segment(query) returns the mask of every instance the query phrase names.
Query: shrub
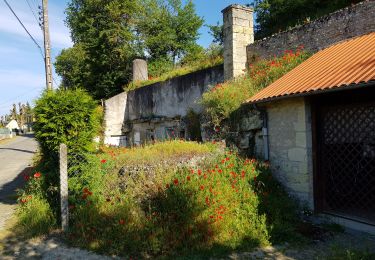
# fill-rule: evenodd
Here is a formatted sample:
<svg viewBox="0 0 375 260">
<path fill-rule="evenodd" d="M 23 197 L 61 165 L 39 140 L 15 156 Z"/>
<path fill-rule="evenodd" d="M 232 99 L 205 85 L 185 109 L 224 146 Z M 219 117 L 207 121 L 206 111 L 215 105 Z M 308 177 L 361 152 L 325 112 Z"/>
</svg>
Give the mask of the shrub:
<svg viewBox="0 0 375 260">
<path fill-rule="evenodd" d="M 302 46 L 295 51 L 286 51 L 282 57 L 269 60 L 264 60 L 258 61 L 251 65 L 250 66 L 244 76 L 232 80 L 215 86 L 208 92 L 204 93 L 201 102 L 205 108 L 205 112 L 209 115 L 212 125 L 216 127 L 220 127 L 224 120 L 228 119 L 244 102 L 256 93 L 276 80 L 301 63 L 310 56 L 307 52 L 302 51 Z"/>
<path fill-rule="evenodd" d="M 70 151 L 80 153 L 93 150 L 93 139 L 95 135 L 99 134 L 100 122 L 100 113 L 95 102 L 85 91 L 79 90 L 67 90 L 47 91 L 43 93 L 42 97 L 38 99 L 34 110 L 36 121 L 34 125 L 35 134 L 36 138 L 39 142 L 42 151 L 47 160 L 52 155 L 57 153 L 60 144 L 64 143 L 69 147 Z"/>
</svg>

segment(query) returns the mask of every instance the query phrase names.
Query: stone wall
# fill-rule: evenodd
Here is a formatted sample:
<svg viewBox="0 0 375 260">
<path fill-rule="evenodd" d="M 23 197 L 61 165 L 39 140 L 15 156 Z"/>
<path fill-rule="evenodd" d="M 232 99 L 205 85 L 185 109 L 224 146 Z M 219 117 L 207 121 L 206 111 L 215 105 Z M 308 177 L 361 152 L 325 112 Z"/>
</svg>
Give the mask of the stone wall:
<svg viewBox="0 0 375 260">
<path fill-rule="evenodd" d="M 124 92 L 109 99 L 105 101 L 104 121 L 105 125 L 105 137 L 104 144 L 114 145 L 118 146 L 122 140 L 121 138 L 122 134 L 122 129 L 125 118 L 125 113 L 127 101 L 127 94 L 128 93 Z"/>
<path fill-rule="evenodd" d="M 186 115 L 189 109 L 193 109 L 197 113 L 201 112 L 202 108 L 198 102 L 204 92 L 207 91 L 210 86 L 223 82 L 223 65 L 218 66 L 181 76 L 162 82 L 160 82 L 137 89 L 128 93 L 127 112 L 126 119 L 131 121 L 139 119 L 162 118 L 173 118 Z"/>
<path fill-rule="evenodd" d="M 271 167 L 275 177 L 287 188 L 289 192 L 311 208 L 313 208 L 313 181 L 312 158 L 312 144 L 310 107 L 303 98 L 293 98 L 266 104 L 268 119 L 269 151 L 269 158 Z"/>
<path fill-rule="evenodd" d="M 157 139 L 174 138 L 189 138 L 189 134 L 186 130 L 186 123 L 184 118 L 190 110 L 198 114 L 202 112 L 202 106 L 198 103 L 204 92 L 212 86 L 224 82 L 224 72 L 223 65 L 217 66 L 174 78 L 163 82 L 160 82 L 131 91 L 122 93 L 105 101 L 105 121 L 106 125 L 105 134 L 105 143 L 115 145 L 139 144 Z"/>
<path fill-rule="evenodd" d="M 279 33 L 265 39 L 257 41 L 247 47 L 247 53 L 248 61 L 251 62 L 256 57 L 267 58 L 275 56 L 280 56 L 286 50 L 293 49 L 300 45 L 313 52 L 323 49 L 337 42 L 357 36 L 375 31 L 375 0 L 361 2 L 361 3 L 340 10 L 301 26 L 296 27 L 290 30 Z"/>
</svg>

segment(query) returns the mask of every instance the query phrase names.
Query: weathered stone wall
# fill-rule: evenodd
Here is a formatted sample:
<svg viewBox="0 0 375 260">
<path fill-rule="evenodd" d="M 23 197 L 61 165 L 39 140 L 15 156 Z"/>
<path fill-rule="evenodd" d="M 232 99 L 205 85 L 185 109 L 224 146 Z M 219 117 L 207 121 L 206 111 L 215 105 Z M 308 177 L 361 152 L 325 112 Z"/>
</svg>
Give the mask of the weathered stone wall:
<svg viewBox="0 0 375 260">
<path fill-rule="evenodd" d="M 104 124 L 105 122 L 105 134 L 104 132 L 105 138 L 104 143 L 111 145 L 120 145 L 121 140 L 120 136 L 122 135 L 122 128 L 125 117 L 125 113 L 127 101 L 127 94 L 128 93 L 124 92 L 109 99 L 105 101 Z"/>
<path fill-rule="evenodd" d="M 215 85 L 223 82 L 223 66 L 221 65 L 215 67 L 195 72 L 168 80 L 164 82 L 160 82 L 137 89 L 128 93 L 127 112 L 126 119 L 131 120 L 155 118 L 169 118 L 182 117 L 186 115 L 190 108 L 191 109 L 198 113 L 202 111 L 202 107 L 198 102 L 204 92 L 208 90 L 209 86 Z"/>
<path fill-rule="evenodd" d="M 267 38 L 255 42 L 247 47 L 247 57 L 250 64 L 255 57 L 266 58 L 282 55 L 285 50 L 293 49 L 302 44 L 305 49 L 315 52 L 325 48 L 337 42 L 357 36 L 375 31 L 375 0 L 361 2 L 361 3 L 340 10 L 301 26 L 296 27 L 290 30 L 279 33 Z"/>
<path fill-rule="evenodd" d="M 268 117 L 269 153 L 270 164 L 275 177 L 287 188 L 289 192 L 303 202 L 306 202 L 309 207 L 313 209 L 313 190 L 312 151 L 311 118 L 310 107 L 303 98 L 293 98 L 267 104 L 266 106 Z"/>
<path fill-rule="evenodd" d="M 224 67 L 225 81 L 243 74 L 247 64 L 246 51 L 246 46 L 253 42 L 254 42 L 253 15 L 253 9 L 251 8 L 235 4 L 229 6 L 223 10 L 224 42 Z"/>
<path fill-rule="evenodd" d="M 186 130 L 186 122 L 184 122 L 184 118 L 191 109 L 196 113 L 202 113 L 202 107 L 198 102 L 204 93 L 211 86 L 224 82 L 224 72 L 223 65 L 217 66 L 174 78 L 166 81 L 153 84 L 128 92 L 122 93 L 105 101 L 105 121 L 106 125 L 105 134 L 105 143 L 113 145 L 139 144 L 152 141 L 154 139 L 176 138 L 183 137 L 189 138 L 189 134 Z"/>
</svg>

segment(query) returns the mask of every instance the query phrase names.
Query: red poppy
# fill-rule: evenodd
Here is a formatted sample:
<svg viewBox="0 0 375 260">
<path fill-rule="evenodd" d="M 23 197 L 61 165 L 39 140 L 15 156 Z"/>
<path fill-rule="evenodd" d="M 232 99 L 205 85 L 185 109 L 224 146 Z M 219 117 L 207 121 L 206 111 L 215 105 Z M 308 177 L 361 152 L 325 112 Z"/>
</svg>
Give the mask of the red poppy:
<svg viewBox="0 0 375 260">
<path fill-rule="evenodd" d="M 202 184 L 200 187 L 200 190 L 204 190 L 204 186 Z"/>
<path fill-rule="evenodd" d="M 191 179 L 191 177 L 189 176 L 187 176 L 187 180 L 190 181 Z"/>
<path fill-rule="evenodd" d="M 175 179 L 174 182 L 175 185 L 178 185 L 179 182 L 178 179 Z"/>
<path fill-rule="evenodd" d="M 101 161 L 102 164 L 106 163 L 106 161 L 107 160 L 103 159 Z"/>
<path fill-rule="evenodd" d="M 121 219 L 120 218 L 119 223 L 120 225 L 124 225 L 125 224 L 125 220 Z"/>
<path fill-rule="evenodd" d="M 241 177 L 244 178 L 245 176 L 245 171 L 242 171 L 241 173 Z"/>
<path fill-rule="evenodd" d="M 26 180 L 27 182 L 30 178 L 30 176 L 26 175 L 24 177 L 25 182 Z"/>
<path fill-rule="evenodd" d="M 198 175 L 201 175 L 202 172 L 199 168 L 198 173 Z"/>
<path fill-rule="evenodd" d="M 34 175 L 34 178 L 40 178 L 41 177 L 41 173 L 40 172 L 36 172 Z"/>
</svg>

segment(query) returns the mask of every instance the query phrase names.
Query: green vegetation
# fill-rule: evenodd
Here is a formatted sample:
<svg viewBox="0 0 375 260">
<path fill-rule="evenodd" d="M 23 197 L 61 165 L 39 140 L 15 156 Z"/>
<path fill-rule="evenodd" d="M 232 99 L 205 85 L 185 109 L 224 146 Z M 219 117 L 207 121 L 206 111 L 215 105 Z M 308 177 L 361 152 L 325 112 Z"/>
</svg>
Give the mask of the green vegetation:
<svg viewBox="0 0 375 260">
<path fill-rule="evenodd" d="M 209 115 L 211 122 L 214 127 L 221 127 L 223 123 L 233 115 L 247 99 L 282 76 L 307 59 L 310 55 L 306 52 L 302 50 L 303 46 L 301 46 L 295 51 L 286 51 L 282 57 L 266 60 L 257 61 L 249 67 L 245 75 L 224 83 L 225 84 L 219 84 L 211 89 L 211 91 L 204 93 L 201 101 L 205 108 L 205 112 Z"/>
<path fill-rule="evenodd" d="M 159 76 L 154 77 L 150 75 L 149 80 L 136 82 L 132 82 L 125 87 L 126 90 L 131 90 L 159 82 L 163 82 L 176 77 L 181 76 L 197 71 L 212 67 L 223 64 L 223 57 L 219 54 L 215 56 L 208 55 L 199 58 L 193 62 L 171 69 L 161 73 L 158 72 L 154 73 Z M 163 66 L 160 67 L 163 68 Z"/>
<path fill-rule="evenodd" d="M 288 27 L 293 27 L 297 25 L 303 24 L 309 21 L 325 15 L 344 7 L 361 1 L 363 0 L 332 0 L 328 1 L 324 0 L 256 0 L 254 1 L 256 16 L 256 21 L 258 25 L 255 36 L 258 39 L 269 36 L 275 33 L 288 29 Z"/>
<path fill-rule="evenodd" d="M 55 65 L 57 73 L 62 77 L 62 88 L 72 89 L 79 88 L 85 89 L 96 99 L 111 97 L 123 91 L 122 87 L 131 81 L 132 61 L 138 57 L 147 59 L 150 65 L 150 75 L 154 77 L 174 69 L 179 61 L 194 54 L 199 47 L 196 43 L 199 28 L 203 25 L 203 19 L 196 14 L 194 4 L 190 1 L 184 2 L 180 0 L 115 0 L 111 1 L 91 0 L 71 0 L 66 11 L 67 17 L 66 22 L 71 31 L 72 39 L 74 43 L 73 47 L 62 51 L 56 59 Z"/>
<path fill-rule="evenodd" d="M 42 153 L 46 155 L 46 159 L 57 153 L 60 144 L 65 143 L 72 152 L 78 152 L 93 151 L 93 138 L 99 134 L 101 112 L 96 103 L 86 92 L 79 90 L 69 90 L 47 91 L 36 101 L 36 105 L 34 109 L 35 117 L 36 121 L 34 125 L 35 136 L 39 143 Z"/>
<path fill-rule="evenodd" d="M 203 144 L 174 140 L 143 147 L 130 149 L 120 148 L 103 148 L 97 153 L 86 156 L 85 163 L 81 164 L 79 174 L 70 172 L 69 185 L 69 196 L 71 217 L 68 239 L 72 244 L 102 253 L 136 257 L 146 257 L 186 255 L 204 256 L 222 254 L 236 249 L 249 250 L 255 247 L 281 241 L 294 241 L 300 239 L 293 229 L 298 221 L 295 204 L 276 181 L 272 177 L 267 164 L 247 159 L 242 159 L 235 153 L 223 151 L 218 145 L 209 143 Z M 54 214 L 58 206 L 50 203 L 43 196 L 50 187 L 46 178 L 48 170 L 26 175 L 27 184 L 19 199 L 21 206 L 19 212 L 21 226 L 26 233 L 35 235 L 47 232 L 56 224 Z"/>
</svg>

